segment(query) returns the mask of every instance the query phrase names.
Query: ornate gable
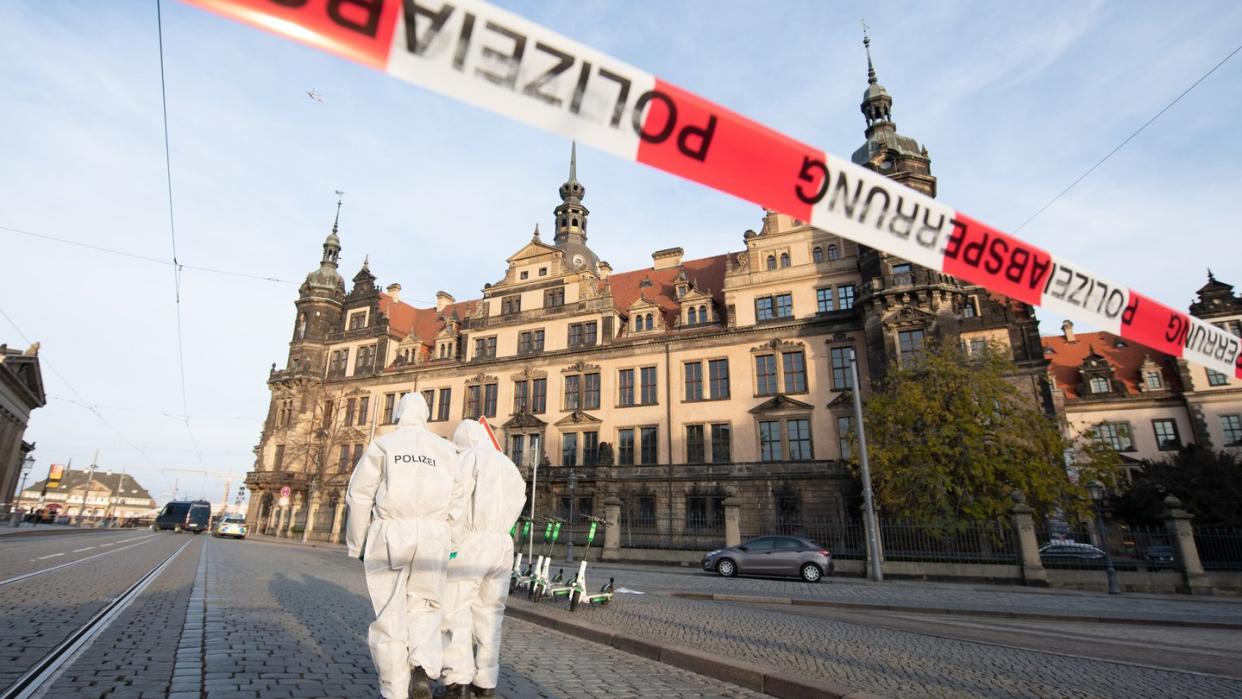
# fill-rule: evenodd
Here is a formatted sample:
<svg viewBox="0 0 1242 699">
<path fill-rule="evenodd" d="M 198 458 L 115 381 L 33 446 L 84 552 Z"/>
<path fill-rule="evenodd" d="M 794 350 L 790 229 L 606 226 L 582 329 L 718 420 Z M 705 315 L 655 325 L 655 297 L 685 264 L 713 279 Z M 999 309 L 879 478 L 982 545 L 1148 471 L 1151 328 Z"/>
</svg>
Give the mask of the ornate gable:
<svg viewBox="0 0 1242 699">
<path fill-rule="evenodd" d="M 600 367 L 596 364 L 591 364 L 580 360 L 562 369 L 561 373 L 563 374 L 586 373 L 599 371 Z"/>
<path fill-rule="evenodd" d="M 774 352 L 782 352 L 803 350 L 805 346 L 802 342 L 797 342 L 785 341 L 778 338 L 774 338 L 769 341 L 751 348 L 750 352 L 753 354 L 768 354 Z"/>
<path fill-rule="evenodd" d="M 602 420 L 580 410 L 575 410 L 554 424 L 558 427 L 578 425 L 586 424 L 593 425 L 602 424 Z"/>
<path fill-rule="evenodd" d="M 759 414 L 793 410 L 800 411 L 808 411 L 813 409 L 812 405 L 797 400 L 789 397 L 783 394 L 778 394 L 748 411 L 753 414 Z"/>
<path fill-rule="evenodd" d="M 501 427 L 506 430 L 533 429 L 543 429 L 547 424 L 545 421 L 534 415 L 528 412 L 524 411 L 514 415 L 506 422 Z"/>
<path fill-rule="evenodd" d="M 904 329 L 925 328 L 931 327 L 936 315 L 912 306 L 903 306 L 896 312 L 886 317 L 883 321 L 884 328 L 889 331 Z"/>
</svg>

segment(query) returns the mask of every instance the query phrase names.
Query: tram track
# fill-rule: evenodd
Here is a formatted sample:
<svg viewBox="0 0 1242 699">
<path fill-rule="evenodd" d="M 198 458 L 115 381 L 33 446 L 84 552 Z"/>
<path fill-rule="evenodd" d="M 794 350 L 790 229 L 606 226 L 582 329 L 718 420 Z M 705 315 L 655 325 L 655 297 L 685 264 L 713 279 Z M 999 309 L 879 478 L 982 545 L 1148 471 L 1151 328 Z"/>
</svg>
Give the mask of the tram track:
<svg viewBox="0 0 1242 699">
<path fill-rule="evenodd" d="M 155 538 L 156 534 L 137 538 L 137 542 L 130 545 L 112 549 L 71 561 L 0 580 L 0 587 L 16 583 L 42 575 L 74 566 L 82 563 L 143 545 L 148 539 Z M 61 555 L 65 553 L 58 553 L 32 560 L 39 560 Z M 128 539 L 122 541 L 132 541 L 135 539 Z M 106 547 L 113 544 L 105 544 Z"/>
<path fill-rule="evenodd" d="M 160 576 L 196 538 L 191 538 L 156 564 L 118 595 L 112 598 L 83 624 L 72 631 L 46 654 L 35 662 L 7 688 L 0 692 L 0 699 L 25 699 L 42 695 L 43 690 L 48 689 L 61 672 L 75 661 L 80 653 L 135 601 L 150 584 Z M 142 545 L 141 542 L 125 548 Z"/>
</svg>

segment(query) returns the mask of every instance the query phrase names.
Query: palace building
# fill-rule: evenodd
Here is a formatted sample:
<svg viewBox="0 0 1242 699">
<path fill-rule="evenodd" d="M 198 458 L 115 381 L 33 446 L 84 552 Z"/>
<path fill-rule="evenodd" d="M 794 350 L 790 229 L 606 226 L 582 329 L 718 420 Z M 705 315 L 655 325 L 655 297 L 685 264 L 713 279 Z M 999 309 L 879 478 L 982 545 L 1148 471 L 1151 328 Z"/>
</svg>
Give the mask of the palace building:
<svg viewBox="0 0 1242 699">
<path fill-rule="evenodd" d="M 1020 370 L 1015 378 L 1052 407 L 1037 322 L 1031 306 L 819 230 L 780 213 L 766 212 L 758 231 L 746 230 L 734 248 L 709 257 L 686 260 L 680 247 L 655 250 L 647 268 L 615 272 L 599 255 L 620 241 L 592 240 L 587 194 L 571 149 L 568 178 L 560 187 L 548 240 L 538 228 L 495 268 L 501 281 L 485 285 L 478 297 L 461 301 L 440 290 L 434 307 L 419 308 L 401 300 L 401 284 L 380 285 L 366 262 L 347 286 L 337 267 L 342 244 L 338 218 L 323 244 L 321 261 L 299 289 L 287 360 L 269 375 L 271 403 L 247 486 L 253 491 L 247 518 L 261 531 L 339 540 L 344 518 L 344 492 L 353 466 L 370 438 L 392 428 L 392 411 L 402 393 L 420 391 L 431 407 L 432 428 L 448 437 L 460 420 L 485 416 L 530 483 L 537 472 L 539 510 L 602 514 L 604 498 L 620 498 L 623 526 L 671 536 L 714 530 L 722 523 L 725 498 L 736 498 L 744 534 L 777 527 L 794 531 L 804 519 L 854 519 L 859 486 L 846 467 L 853 421 L 850 356 L 857 349 L 862 389 L 916 355 L 927 338 L 958 340 L 970 352 L 990 345 L 1008 347 Z M 892 118 L 892 97 L 878 81 L 868 52 L 868 82 L 861 105 L 866 141 L 853 153 L 853 161 L 933 196 L 937 185 L 927 148 L 899 132 Z"/>
</svg>

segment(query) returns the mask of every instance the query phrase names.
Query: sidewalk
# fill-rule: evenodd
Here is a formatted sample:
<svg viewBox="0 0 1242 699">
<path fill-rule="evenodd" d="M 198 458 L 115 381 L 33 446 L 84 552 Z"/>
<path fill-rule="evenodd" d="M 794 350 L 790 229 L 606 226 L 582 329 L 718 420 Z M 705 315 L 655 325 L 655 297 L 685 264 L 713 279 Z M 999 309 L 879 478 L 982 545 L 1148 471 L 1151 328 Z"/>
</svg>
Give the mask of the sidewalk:
<svg viewBox="0 0 1242 699">
<path fill-rule="evenodd" d="M 94 532 L 125 531 L 136 529 L 81 527 L 71 525 L 49 524 L 41 524 L 34 526 L 24 522 L 21 527 L 0 526 L 0 537 L 35 536 Z"/>
</svg>

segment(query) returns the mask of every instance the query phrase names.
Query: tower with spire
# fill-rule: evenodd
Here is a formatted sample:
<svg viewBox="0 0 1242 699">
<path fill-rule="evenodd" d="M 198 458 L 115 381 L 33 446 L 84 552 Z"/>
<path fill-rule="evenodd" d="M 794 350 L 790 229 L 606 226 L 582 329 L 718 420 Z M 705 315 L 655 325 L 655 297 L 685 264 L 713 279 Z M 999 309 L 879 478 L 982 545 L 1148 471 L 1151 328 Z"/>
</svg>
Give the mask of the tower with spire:
<svg viewBox="0 0 1242 699">
<path fill-rule="evenodd" d="M 328 334 L 340 324 L 345 295 L 344 281 L 338 270 L 341 245 L 339 234 L 339 224 L 344 192 L 338 191 L 337 209 L 331 230 L 322 244 L 322 254 L 319 267 L 309 273 L 299 289 L 299 295 L 295 304 L 297 311 L 290 346 L 287 371 L 297 373 L 308 371 L 322 371 L 324 366 L 324 341 Z"/>
<path fill-rule="evenodd" d="M 876 379 L 884 375 L 904 342 L 908 345 L 918 339 L 957 343 L 964 335 L 993 337 L 1007 331 L 1014 358 L 1025 369 L 1043 373 L 1044 360 L 1033 309 L 1027 304 L 997 296 L 938 271 L 920 267 L 896 256 L 860 246 L 859 263 L 862 284 L 857 307 L 861 309 L 867 340 L 870 365 Z M 914 139 L 899 133 L 892 116 L 893 97 L 878 80 L 865 23 L 863 41 L 867 62 L 867 84 L 860 107 L 865 120 L 865 142 L 852 154 L 853 162 L 932 197 L 936 196 L 936 179 L 931 173 L 929 152 Z"/>
<path fill-rule="evenodd" d="M 576 165 L 576 141 L 571 146 L 571 159 L 568 179 L 560 186 L 559 192 L 562 203 L 554 209 L 556 227 L 553 245 L 565 251 L 565 263 L 572 271 L 586 271 L 597 273 L 598 258 L 587 245 L 587 228 L 590 211 L 582 204 L 586 188 L 577 180 Z"/>
</svg>

